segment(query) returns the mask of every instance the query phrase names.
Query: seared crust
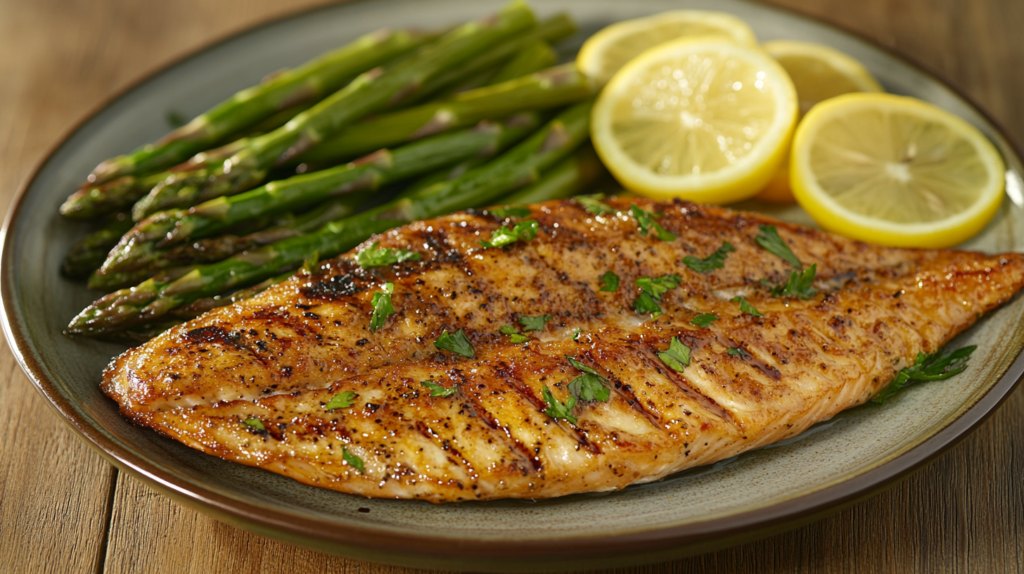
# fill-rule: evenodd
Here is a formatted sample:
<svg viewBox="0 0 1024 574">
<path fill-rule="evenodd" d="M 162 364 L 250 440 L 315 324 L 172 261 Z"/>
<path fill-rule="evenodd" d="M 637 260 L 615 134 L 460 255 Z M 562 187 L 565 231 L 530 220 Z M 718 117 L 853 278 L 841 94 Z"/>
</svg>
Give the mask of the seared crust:
<svg viewBox="0 0 1024 574">
<path fill-rule="evenodd" d="M 478 242 L 507 221 L 483 212 L 461 213 L 400 228 L 374 239 L 383 246 L 415 250 L 423 260 L 365 271 L 353 262 L 355 251 L 240 304 L 209 313 L 117 358 L 105 374 L 102 388 L 131 419 L 210 454 L 278 472 L 307 483 L 366 496 L 422 499 L 438 502 L 509 497 L 536 498 L 620 488 L 721 459 L 798 434 L 811 425 L 870 398 L 921 351 L 932 352 L 1024 286 L 1024 259 L 1019 255 L 878 248 L 751 214 L 678 202 L 616 199 L 607 202 L 627 213 L 595 217 L 571 199 L 530 206 L 541 230 L 535 240 L 501 249 L 483 249 Z M 770 297 L 760 280 L 783 284 L 793 268 L 753 241 L 764 224 L 774 225 L 804 265 L 817 264 L 819 294 L 808 301 Z M 576 424 L 545 415 L 544 386 L 562 403 L 569 399 L 568 383 L 581 373 L 564 358 L 571 355 L 602 374 L 612 388 L 609 402 L 586 401 L 575 407 Z M 683 279 L 661 302 L 665 315 L 651 321 L 634 313 L 635 279 L 675 273 Z M 680 238 L 668 243 L 640 233 L 628 205 L 665 213 L 658 222 Z M 369 331 L 372 294 L 393 282 L 395 313 L 378 332 Z M 465 330 L 475 350 L 475 360 L 436 350 L 432 343 L 443 331 Z M 725 241 L 736 247 L 721 269 L 702 275 L 682 264 L 685 256 L 707 257 Z M 539 315 L 553 316 L 526 344 L 513 345 L 499 327 Z M 691 364 L 679 374 L 657 358 L 674 336 L 693 350 Z M 357 393 L 353 407 L 327 411 L 323 405 L 342 390 Z M 617 293 L 599 291 L 597 278 L 610 269 L 622 279 Z M 458 390 L 450 397 L 431 397 L 420 381 L 427 379 Z M 743 294 L 764 317 L 741 313 L 732 296 Z M 713 313 L 720 319 L 702 330 L 688 321 L 699 313 Z M 361 473 L 343 460 L 343 450 L 365 462 Z M 267 427 L 262 433 L 241 422 L 255 416 Z"/>
</svg>

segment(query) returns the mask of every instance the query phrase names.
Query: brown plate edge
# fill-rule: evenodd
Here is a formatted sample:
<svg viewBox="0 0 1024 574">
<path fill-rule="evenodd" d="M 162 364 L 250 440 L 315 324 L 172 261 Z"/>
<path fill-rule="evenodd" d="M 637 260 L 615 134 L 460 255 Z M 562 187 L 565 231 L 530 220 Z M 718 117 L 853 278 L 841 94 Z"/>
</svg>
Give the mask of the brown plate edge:
<svg viewBox="0 0 1024 574">
<path fill-rule="evenodd" d="M 573 541 L 455 541 L 427 536 L 398 535 L 365 528 L 340 528 L 337 524 L 271 510 L 224 496 L 196 484 L 183 484 L 116 443 L 77 416 L 74 408 L 45 376 L 14 317 L 12 283 L 9 262 L 12 258 L 10 237 L 27 192 L 55 152 L 96 115 L 156 75 L 161 74 L 221 44 L 282 21 L 337 7 L 336 3 L 303 10 L 281 17 L 268 18 L 239 31 L 227 33 L 141 75 L 138 79 L 98 103 L 50 146 L 18 189 L 0 230 L 0 321 L 14 357 L 31 382 L 70 428 L 108 461 L 180 503 L 208 513 L 220 520 L 257 533 L 320 550 L 367 560 L 408 566 L 486 569 L 496 571 L 531 569 L 566 569 L 656 562 L 707 552 L 770 536 L 805 524 L 862 501 L 905 478 L 965 438 L 982 423 L 1010 396 L 1024 376 L 1024 352 L 1020 353 L 996 383 L 979 400 L 954 421 L 902 455 L 843 482 L 779 504 L 708 521 L 649 531 L 578 539 Z M 746 0 L 816 22 L 863 41 L 937 81 L 966 102 L 997 131 L 1017 158 L 1022 157 L 1015 139 L 984 108 L 943 75 L 854 30 L 793 8 Z"/>
</svg>

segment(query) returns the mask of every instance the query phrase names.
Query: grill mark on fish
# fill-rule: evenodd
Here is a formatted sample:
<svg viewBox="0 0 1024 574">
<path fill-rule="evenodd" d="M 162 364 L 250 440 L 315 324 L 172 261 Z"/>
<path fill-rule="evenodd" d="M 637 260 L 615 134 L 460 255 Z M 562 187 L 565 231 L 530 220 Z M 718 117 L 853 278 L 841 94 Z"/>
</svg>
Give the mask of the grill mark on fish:
<svg viewBox="0 0 1024 574">
<path fill-rule="evenodd" d="M 687 382 L 683 374 L 669 368 L 648 348 L 642 348 L 639 352 L 639 357 L 647 367 L 659 373 L 674 384 L 686 395 L 697 401 L 701 407 L 724 421 L 734 424 L 730 413 L 713 399 L 705 395 Z"/>
<path fill-rule="evenodd" d="M 513 435 L 509 427 L 486 409 L 477 397 L 478 391 L 469 391 L 463 395 L 468 404 L 463 405 L 469 407 L 476 417 L 491 429 L 499 431 L 506 442 L 506 449 L 518 453 L 529 467 L 520 469 L 523 475 L 539 473 L 543 468 L 543 464 L 539 457 Z"/>
</svg>

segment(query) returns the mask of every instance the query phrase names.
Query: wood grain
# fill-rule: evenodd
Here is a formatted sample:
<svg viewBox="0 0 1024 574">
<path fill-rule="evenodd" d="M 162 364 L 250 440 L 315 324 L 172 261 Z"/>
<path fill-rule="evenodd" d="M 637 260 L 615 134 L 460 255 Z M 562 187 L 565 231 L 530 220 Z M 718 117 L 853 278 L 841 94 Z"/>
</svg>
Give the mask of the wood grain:
<svg viewBox="0 0 1024 574">
<path fill-rule="evenodd" d="M 404 569 L 354 562 L 278 542 L 229 527 L 157 494 L 109 466 L 65 429 L 27 382 L 5 345 L 0 351 L 0 568 L 12 572 L 205 572 L 345 572 L 398 573 Z M 631 574 L 662 572 L 700 573 L 925 572 L 1022 572 L 1024 564 L 1024 392 L 1018 392 L 979 430 L 924 470 L 878 496 L 805 527 L 752 544 L 668 564 L 624 569 Z M 140 3 L 132 0 L 0 0 L 0 147 L 0 206 L 6 207 L 16 187 L 66 129 L 111 94 L 167 62 L 211 40 L 275 16 L 319 4 L 320 0 L 170 0 Z M 1024 54 L 1017 32 L 1024 24 L 1024 3 L 1017 0 L 772 0 L 776 3 L 840 24 L 904 53 L 960 86 L 1006 127 L 1012 139 L 1024 142 L 1024 109 L 1016 103 L 1024 89 L 1024 75 L 1017 71 Z"/>
</svg>

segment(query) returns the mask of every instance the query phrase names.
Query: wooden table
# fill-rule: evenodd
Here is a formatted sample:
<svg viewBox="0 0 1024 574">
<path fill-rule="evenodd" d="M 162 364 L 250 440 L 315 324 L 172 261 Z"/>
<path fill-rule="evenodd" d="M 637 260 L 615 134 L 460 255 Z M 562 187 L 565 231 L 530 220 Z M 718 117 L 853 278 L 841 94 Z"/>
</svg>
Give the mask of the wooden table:
<svg viewBox="0 0 1024 574">
<path fill-rule="evenodd" d="M 0 560 L 0 571 L 21 573 L 142 572 L 396 572 L 402 569 L 355 562 L 284 544 L 226 526 L 155 493 L 109 465 L 64 427 L 23 375 L 6 346 L 0 353 Z M 1018 391 L 992 418 L 966 440 L 920 472 L 882 494 L 821 521 L 763 541 L 662 566 L 630 569 L 634 572 L 1024 572 L 1024 391 Z M 0 205 L 6 205 L 30 170 L 73 124 L 118 90 L 195 48 L 264 20 L 323 3 L 319 0 L 164 0 L 160 3 L 119 0 L 0 0 Z M 1024 106 L 1019 105 L 1024 88 L 1024 44 L 1019 35 L 1024 23 L 1024 2 L 1016 0 L 772 0 L 851 28 L 923 63 L 961 87 L 1008 129 L 1010 136 L 1024 142 Z"/>
</svg>

